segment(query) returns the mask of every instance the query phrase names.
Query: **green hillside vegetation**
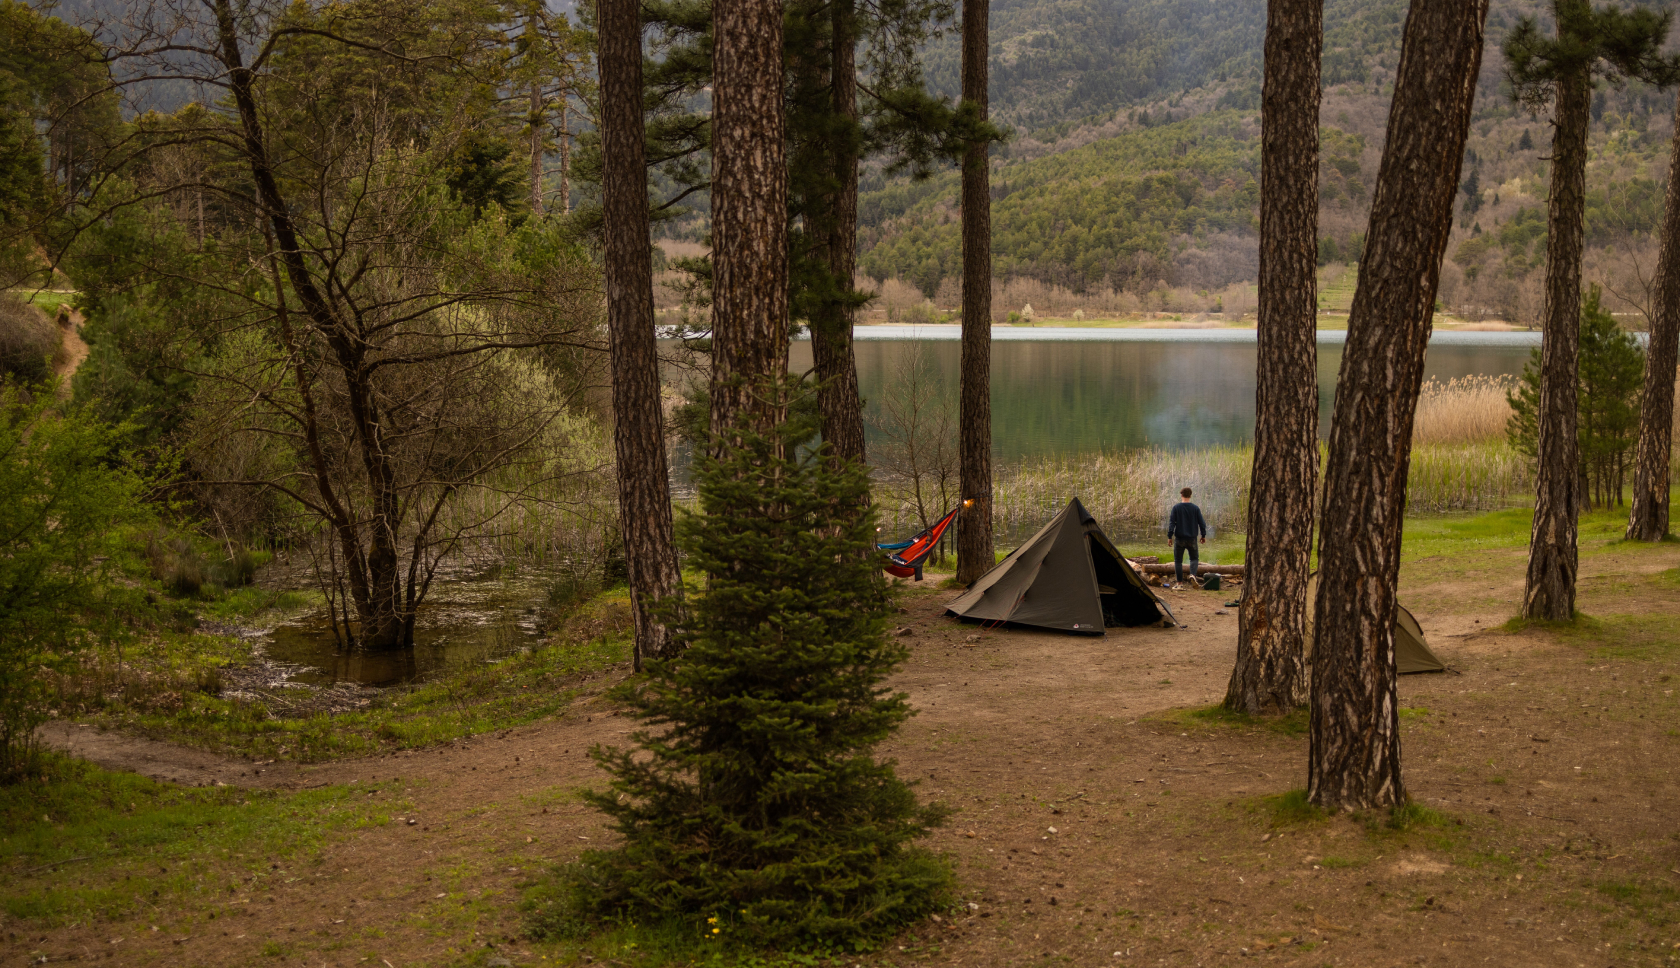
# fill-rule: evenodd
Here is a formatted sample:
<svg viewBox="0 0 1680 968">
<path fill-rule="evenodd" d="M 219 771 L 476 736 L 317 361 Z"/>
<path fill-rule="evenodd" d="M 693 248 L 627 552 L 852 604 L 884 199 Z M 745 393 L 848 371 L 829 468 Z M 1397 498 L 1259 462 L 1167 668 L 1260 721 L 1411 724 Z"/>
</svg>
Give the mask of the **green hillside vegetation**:
<svg viewBox="0 0 1680 968">
<path fill-rule="evenodd" d="M 1080 291 L 1105 283 L 1115 288 L 1145 287 L 1166 275 L 1166 266 L 1185 250 L 1196 248 L 1217 234 L 1253 237 L 1258 208 L 1258 128 L 1251 117 L 1235 111 L 1222 111 L 1105 140 L 1068 152 L 1004 166 L 994 177 L 999 195 L 992 211 L 994 271 L 1000 278 L 1027 276 Z M 875 279 L 901 278 L 932 296 L 946 278 L 959 275 L 960 249 L 956 211 L 957 175 L 949 174 L 918 184 L 889 186 L 865 196 L 860 207 L 864 221 L 862 270 Z M 1362 137 L 1329 126 L 1323 136 L 1322 192 L 1326 204 L 1363 205 L 1368 193 L 1359 161 L 1366 144 Z M 1331 247 L 1331 257 L 1354 242 Z"/>
<path fill-rule="evenodd" d="M 1225 88 L 1229 93 L 1225 107 L 1257 108 L 1265 14 L 1264 5 L 1218 0 L 1145 0 L 1123 4 L 1101 3 L 1096 0 L 1001 0 L 990 7 L 991 93 L 994 116 L 1027 132 L 1054 133 L 1055 129 L 1201 88 Z M 1395 52 L 1406 5 L 1398 0 L 1329 0 L 1325 10 L 1325 84 L 1367 83 L 1372 62 Z M 935 89 L 954 96 L 959 88 L 960 50 L 954 34 L 933 45 L 926 54 L 927 75 Z"/>
</svg>

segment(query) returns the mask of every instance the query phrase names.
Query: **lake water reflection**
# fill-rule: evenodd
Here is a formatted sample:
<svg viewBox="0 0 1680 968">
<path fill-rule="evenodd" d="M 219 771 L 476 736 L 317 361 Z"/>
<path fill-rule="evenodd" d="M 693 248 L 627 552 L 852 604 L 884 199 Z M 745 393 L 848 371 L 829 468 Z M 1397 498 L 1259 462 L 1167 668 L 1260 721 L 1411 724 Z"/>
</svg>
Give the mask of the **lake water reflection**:
<svg viewBox="0 0 1680 968">
<path fill-rule="evenodd" d="M 1215 341 L 1203 330 L 1151 339 L 1072 338 L 1027 339 L 1017 330 L 994 342 L 992 369 L 993 431 L 996 457 L 1006 462 L 1047 454 L 1069 454 L 1153 446 L 1176 449 L 1247 442 L 1253 435 L 1257 351 L 1251 336 L 1241 341 Z M 902 391 L 899 374 L 908 358 L 918 351 L 925 354 L 933 386 L 927 390 L 955 402 L 961 345 L 952 339 L 859 339 L 856 345 L 860 385 L 870 414 L 879 414 L 879 402 L 889 393 Z M 1426 378 L 1445 380 L 1468 375 L 1518 373 L 1529 354 L 1528 335 L 1451 333 L 1431 344 L 1426 361 Z M 1328 436 L 1334 386 L 1342 355 L 1340 341 L 1320 343 L 1318 373 L 1321 435 Z M 810 343 L 794 342 L 789 361 L 797 371 L 811 367 Z M 1490 337 L 1483 342 L 1462 337 Z"/>
</svg>

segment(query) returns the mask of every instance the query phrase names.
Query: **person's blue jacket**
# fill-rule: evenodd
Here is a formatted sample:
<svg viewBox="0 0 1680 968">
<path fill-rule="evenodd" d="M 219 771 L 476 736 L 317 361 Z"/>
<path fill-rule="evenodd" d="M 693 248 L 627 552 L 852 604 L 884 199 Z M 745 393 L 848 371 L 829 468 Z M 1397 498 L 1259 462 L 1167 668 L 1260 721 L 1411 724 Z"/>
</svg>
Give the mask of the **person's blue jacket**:
<svg viewBox="0 0 1680 968">
<path fill-rule="evenodd" d="M 1175 505 L 1170 514 L 1167 531 L 1167 538 L 1193 543 L 1197 537 L 1205 539 L 1207 535 L 1207 526 L 1198 506 L 1192 502 L 1184 501 Z"/>
</svg>

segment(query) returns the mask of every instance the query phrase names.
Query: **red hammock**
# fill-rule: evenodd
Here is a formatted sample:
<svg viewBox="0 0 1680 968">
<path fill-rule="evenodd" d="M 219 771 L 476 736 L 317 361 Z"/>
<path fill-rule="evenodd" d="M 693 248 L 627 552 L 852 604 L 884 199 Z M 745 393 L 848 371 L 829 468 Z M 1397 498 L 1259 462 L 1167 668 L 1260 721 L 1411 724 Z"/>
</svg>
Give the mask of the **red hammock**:
<svg viewBox="0 0 1680 968">
<path fill-rule="evenodd" d="M 961 508 L 960 506 L 950 511 L 930 527 L 913 537 L 907 547 L 896 553 L 886 555 L 889 563 L 883 568 L 888 574 L 903 578 L 913 578 L 917 581 L 923 580 L 922 564 L 933 551 Z"/>
</svg>

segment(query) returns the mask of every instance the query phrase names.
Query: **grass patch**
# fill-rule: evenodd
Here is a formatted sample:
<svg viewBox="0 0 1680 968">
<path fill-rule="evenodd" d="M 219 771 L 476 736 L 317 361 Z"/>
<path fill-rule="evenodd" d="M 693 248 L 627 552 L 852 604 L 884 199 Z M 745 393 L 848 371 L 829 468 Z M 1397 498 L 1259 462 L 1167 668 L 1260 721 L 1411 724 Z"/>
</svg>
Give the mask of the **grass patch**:
<svg viewBox="0 0 1680 968">
<path fill-rule="evenodd" d="M 1172 710 L 1160 715 L 1158 720 L 1182 727 L 1216 728 L 1220 727 L 1261 729 L 1291 736 L 1305 735 L 1309 725 L 1309 713 L 1307 707 L 1300 707 L 1282 716 L 1253 716 L 1227 709 L 1221 705 Z"/>
<path fill-rule="evenodd" d="M 72 302 L 76 294 L 72 291 L 46 290 L 11 290 L 12 294 L 35 306 L 45 313 L 50 318 L 55 318 L 60 305 Z"/>
<path fill-rule="evenodd" d="M 292 613 L 320 607 L 324 604 L 324 596 L 318 591 L 276 590 L 248 586 L 225 591 L 216 599 L 202 606 L 200 612 L 206 617 L 224 622 L 247 620 L 266 612 Z"/>
<path fill-rule="evenodd" d="M 1440 829 L 1453 825 L 1456 821 L 1444 814 L 1415 802 L 1410 802 L 1392 808 L 1379 824 L 1371 825 L 1368 829 L 1380 833 L 1405 833 L 1422 830 Z"/>
<path fill-rule="evenodd" d="M 1307 824 L 1321 822 L 1328 819 L 1328 815 L 1323 809 L 1309 802 L 1305 788 L 1274 795 L 1263 797 L 1262 801 L 1271 813 L 1271 826 L 1278 827 Z"/>
<path fill-rule="evenodd" d="M 47 926 L 121 917 L 144 906 L 156 906 L 159 897 L 197 895 L 200 903 L 228 900 L 262 891 L 270 879 L 284 880 L 295 875 L 286 862 L 311 863 L 322 842 L 335 831 L 388 823 L 392 802 L 369 803 L 366 787 L 337 786 L 289 794 L 233 788 L 178 788 L 132 774 L 106 771 L 81 761 L 48 754 L 40 774 L 0 790 L 0 905 L 8 916 Z"/>
<path fill-rule="evenodd" d="M 132 730 L 186 744 L 264 758 L 286 758 L 306 762 L 435 745 L 519 725 L 563 711 L 585 688 L 586 680 L 630 660 L 632 639 L 627 633 L 613 633 L 580 643 L 555 644 L 497 662 L 456 670 L 437 680 L 388 691 L 366 709 L 293 718 L 276 715 L 259 701 L 199 693 L 180 697 L 179 704 L 114 702 L 91 718 L 100 726 Z"/>
<path fill-rule="evenodd" d="M 1508 632 L 1533 631 L 1546 632 L 1573 646 L 1587 651 L 1592 660 L 1623 659 L 1649 661 L 1672 657 L 1680 647 L 1680 614 L 1655 611 L 1637 614 L 1590 616 L 1578 612 L 1572 620 L 1560 622 L 1513 618 L 1501 627 Z"/>
<path fill-rule="evenodd" d="M 1677 922 L 1676 906 L 1680 904 L 1680 891 L 1663 883 L 1654 880 L 1629 878 L 1603 881 L 1595 885 L 1597 892 L 1653 927 L 1665 927 Z"/>
<path fill-rule="evenodd" d="M 220 669 L 250 660 L 249 646 L 231 638 L 181 633 L 155 633 L 124 657 L 122 685 L 115 693 L 99 687 L 106 679 L 93 670 L 75 692 L 83 698 L 62 710 L 106 728 L 130 730 L 180 743 L 255 757 L 309 762 L 435 745 L 528 723 L 564 710 L 581 694 L 599 690 L 589 683 L 630 660 L 634 633 L 629 629 L 628 591 L 617 588 L 596 596 L 573 611 L 561 632 L 546 645 L 496 662 L 459 667 L 434 680 L 384 691 L 367 707 L 347 712 L 319 712 L 289 716 L 278 713 L 262 698 L 222 696 Z"/>
</svg>

